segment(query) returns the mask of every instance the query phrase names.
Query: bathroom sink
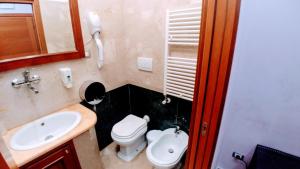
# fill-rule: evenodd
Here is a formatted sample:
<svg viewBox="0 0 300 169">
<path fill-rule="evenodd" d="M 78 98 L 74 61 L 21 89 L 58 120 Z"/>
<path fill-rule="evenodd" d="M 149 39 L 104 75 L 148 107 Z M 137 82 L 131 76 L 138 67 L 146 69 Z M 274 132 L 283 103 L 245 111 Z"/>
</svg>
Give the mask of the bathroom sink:
<svg viewBox="0 0 300 169">
<path fill-rule="evenodd" d="M 81 114 L 79 112 L 65 111 L 49 115 L 39 119 L 27 124 L 16 132 L 12 137 L 10 141 L 10 146 L 15 150 L 27 150 L 39 147 L 49 143 L 63 136 L 69 132 L 77 126 L 80 122 L 81 118 Z"/>
</svg>

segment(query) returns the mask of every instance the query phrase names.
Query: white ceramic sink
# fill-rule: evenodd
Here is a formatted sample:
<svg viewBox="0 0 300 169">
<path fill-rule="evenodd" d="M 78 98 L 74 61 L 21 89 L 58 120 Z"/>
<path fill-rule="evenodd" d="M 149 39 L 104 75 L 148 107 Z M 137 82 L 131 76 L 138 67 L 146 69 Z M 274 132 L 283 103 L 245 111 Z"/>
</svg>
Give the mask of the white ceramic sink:
<svg viewBox="0 0 300 169">
<path fill-rule="evenodd" d="M 66 112 L 60 112 L 46 116 L 40 119 L 34 121 L 26 125 L 17 131 L 13 136 L 10 141 L 10 146 L 15 150 L 27 150 L 39 147 L 58 139 L 66 134 L 76 127 L 80 122 L 81 118 L 81 114 L 78 112 L 64 111 Z"/>
</svg>

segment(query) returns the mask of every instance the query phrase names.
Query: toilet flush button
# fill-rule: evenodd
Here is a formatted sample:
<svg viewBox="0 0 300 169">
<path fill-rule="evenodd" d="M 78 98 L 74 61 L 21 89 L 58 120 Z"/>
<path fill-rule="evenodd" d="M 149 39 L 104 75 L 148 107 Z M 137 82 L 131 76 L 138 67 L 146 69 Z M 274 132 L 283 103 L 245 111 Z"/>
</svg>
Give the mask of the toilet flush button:
<svg viewBox="0 0 300 169">
<path fill-rule="evenodd" d="M 138 57 L 137 62 L 137 68 L 140 70 L 145 71 L 152 72 L 152 65 L 153 59 L 148 57 Z"/>
</svg>

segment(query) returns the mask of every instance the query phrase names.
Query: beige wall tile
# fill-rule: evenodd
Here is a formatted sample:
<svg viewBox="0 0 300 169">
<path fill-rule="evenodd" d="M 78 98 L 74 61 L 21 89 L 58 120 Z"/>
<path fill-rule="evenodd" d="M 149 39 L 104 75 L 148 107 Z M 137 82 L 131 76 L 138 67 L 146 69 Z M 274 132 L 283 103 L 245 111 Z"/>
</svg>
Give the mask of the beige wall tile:
<svg viewBox="0 0 300 169">
<path fill-rule="evenodd" d="M 97 141 L 96 133 L 94 128 L 93 128 L 79 136 L 74 139 L 73 140 L 74 144 L 80 163 L 82 169 L 103 169 L 102 164 L 100 156 L 100 154 Z"/>
</svg>

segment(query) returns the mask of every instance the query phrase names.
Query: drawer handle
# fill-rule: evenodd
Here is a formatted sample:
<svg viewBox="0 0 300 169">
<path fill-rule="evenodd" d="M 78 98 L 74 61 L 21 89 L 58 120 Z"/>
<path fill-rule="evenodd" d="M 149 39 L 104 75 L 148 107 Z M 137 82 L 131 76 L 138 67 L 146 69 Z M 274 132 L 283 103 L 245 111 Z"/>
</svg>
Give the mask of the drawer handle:
<svg viewBox="0 0 300 169">
<path fill-rule="evenodd" d="M 64 153 L 69 154 L 69 151 L 67 150 L 64 151 L 66 152 Z"/>
<path fill-rule="evenodd" d="M 62 159 L 64 158 L 62 157 L 58 158 L 58 159 L 54 161 L 42 168 L 42 169 L 46 169 L 50 167 L 52 165 L 56 163 Z"/>
</svg>

